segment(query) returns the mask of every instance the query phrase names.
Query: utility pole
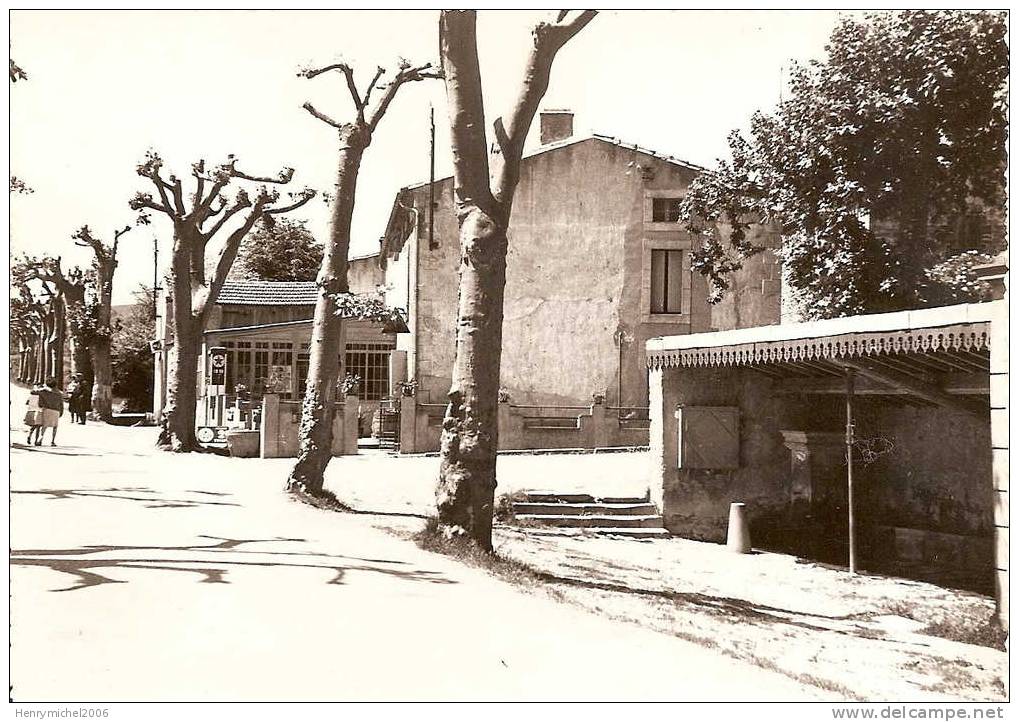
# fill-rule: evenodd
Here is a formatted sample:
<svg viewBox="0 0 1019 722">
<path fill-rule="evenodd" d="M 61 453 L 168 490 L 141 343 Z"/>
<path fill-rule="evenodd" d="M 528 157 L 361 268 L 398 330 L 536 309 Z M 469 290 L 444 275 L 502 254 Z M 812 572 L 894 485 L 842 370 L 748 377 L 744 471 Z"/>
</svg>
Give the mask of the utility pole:
<svg viewBox="0 0 1019 722">
<path fill-rule="evenodd" d="M 855 378 L 855 370 L 851 368 L 846 368 L 846 429 L 845 433 L 847 469 L 848 515 L 848 543 L 849 569 L 852 574 L 857 572 L 854 504 L 853 454 L 854 436 L 853 405 Z"/>
<path fill-rule="evenodd" d="M 434 250 L 436 247 L 434 239 L 435 183 L 435 132 L 434 107 L 430 105 L 430 165 L 429 188 L 428 238 L 428 248 Z"/>
<path fill-rule="evenodd" d="M 154 260 L 153 267 L 152 304 L 153 321 L 158 317 L 158 302 L 157 298 L 158 290 L 158 239 L 154 234 L 153 239 L 153 256 Z"/>
</svg>

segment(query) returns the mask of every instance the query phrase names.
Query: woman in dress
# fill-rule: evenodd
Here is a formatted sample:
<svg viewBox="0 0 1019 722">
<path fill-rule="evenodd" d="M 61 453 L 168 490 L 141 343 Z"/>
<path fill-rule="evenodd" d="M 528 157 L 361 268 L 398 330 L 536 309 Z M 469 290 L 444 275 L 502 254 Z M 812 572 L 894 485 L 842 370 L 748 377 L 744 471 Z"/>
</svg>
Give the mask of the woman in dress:
<svg viewBox="0 0 1019 722">
<path fill-rule="evenodd" d="M 45 384 L 38 392 L 39 405 L 41 409 L 41 425 L 35 445 L 41 445 L 46 429 L 51 429 L 51 446 L 56 446 L 55 437 L 59 419 L 63 412 L 63 397 L 56 389 L 56 379 L 51 377 L 46 380 Z"/>
<path fill-rule="evenodd" d="M 24 421 L 29 430 L 26 442 L 26 445 L 41 445 L 41 427 L 42 417 L 39 394 L 40 385 L 33 385 L 26 404 L 26 411 Z"/>
</svg>

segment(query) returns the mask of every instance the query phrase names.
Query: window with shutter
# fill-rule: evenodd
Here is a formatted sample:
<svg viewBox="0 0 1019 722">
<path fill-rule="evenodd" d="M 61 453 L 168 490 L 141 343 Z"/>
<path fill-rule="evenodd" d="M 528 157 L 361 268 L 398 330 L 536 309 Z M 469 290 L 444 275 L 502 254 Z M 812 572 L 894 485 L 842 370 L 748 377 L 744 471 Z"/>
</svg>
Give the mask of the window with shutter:
<svg viewBox="0 0 1019 722">
<path fill-rule="evenodd" d="M 651 251 L 651 305 L 650 312 L 657 314 L 673 313 L 678 314 L 682 312 L 682 251 L 674 250 L 655 249 Z"/>
</svg>

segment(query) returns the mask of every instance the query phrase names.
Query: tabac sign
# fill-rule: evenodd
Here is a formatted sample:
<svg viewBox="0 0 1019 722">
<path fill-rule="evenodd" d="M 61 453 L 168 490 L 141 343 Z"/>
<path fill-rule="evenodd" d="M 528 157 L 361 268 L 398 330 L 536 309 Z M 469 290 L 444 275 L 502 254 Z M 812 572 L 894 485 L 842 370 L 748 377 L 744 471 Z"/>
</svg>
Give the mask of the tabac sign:
<svg viewBox="0 0 1019 722">
<path fill-rule="evenodd" d="M 225 394 L 227 362 L 227 352 L 225 348 L 221 347 L 214 347 L 209 350 L 209 372 L 208 383 L 209 387 L 208 392 L 210 395 L 215 394 Z"/>
</svg>

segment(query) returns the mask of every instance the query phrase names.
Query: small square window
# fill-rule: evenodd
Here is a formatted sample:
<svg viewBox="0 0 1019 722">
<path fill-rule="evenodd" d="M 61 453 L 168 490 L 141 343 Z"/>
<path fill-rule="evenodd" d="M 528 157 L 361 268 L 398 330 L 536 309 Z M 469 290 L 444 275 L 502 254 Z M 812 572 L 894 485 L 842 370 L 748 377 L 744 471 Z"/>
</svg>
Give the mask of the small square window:
<svg viewBox="0 0 1019 722">
<path fill-rule="evenodd" d="M 678 222 L 680 218 L 680 210 L 682 202 L 682 198 L 665 197 L 652 199 L 652 222 Z"/>
</svg>

